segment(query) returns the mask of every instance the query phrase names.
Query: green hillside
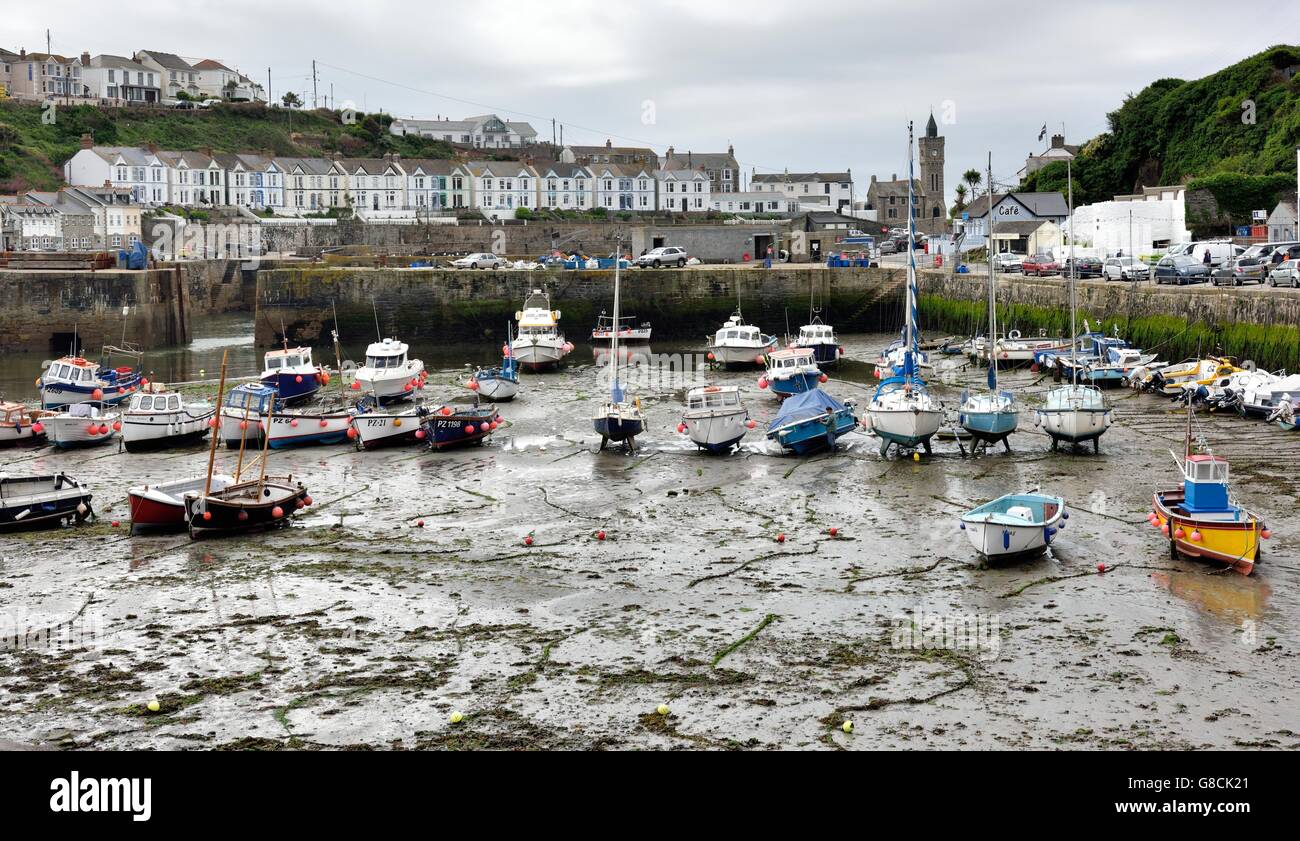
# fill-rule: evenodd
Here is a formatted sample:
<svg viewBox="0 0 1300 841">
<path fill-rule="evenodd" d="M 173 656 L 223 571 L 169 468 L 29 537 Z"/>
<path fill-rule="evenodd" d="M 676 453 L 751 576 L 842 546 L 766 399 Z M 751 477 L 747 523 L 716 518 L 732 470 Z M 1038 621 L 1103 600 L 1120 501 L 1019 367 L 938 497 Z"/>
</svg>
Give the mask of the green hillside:
<svg viewBox="0 0 1300 841">
<path fill-rule="evenodd" d="M 388 115 L 357 115 L 354 124 L 344 125 L 338 112 L 323 110 L 292 110 L 247 103 L 218 105 L 204 110 L 179 110 L 155 108 L 102 108 L 86 105 L 56 107 L 53 122 L 44 122 L 42 105 L 0 101 L 0 194 L 32 189 L 53 189 L 61 183 L 61 165 L 79 149 L 82 133 L 90 133 L 100 145 L 145 145 L 152 141 L 162 149 L 231 152 L 274 151 L 277 155 L 313 156 L 336 151 L 351 157 L 379 156 L 394 151 L 406 157 L 453 158 L 453 147 L 441 141 L 390 135 L 386 129 L 392 118 Z"/>
<path fill-rule="evenodd" d="M 1293 195 L 1296 188 L 1296 149 L 1300 134 L 1300 46 L 1273 47 L 1204 78 L 1192 81 L 1161 79 L 1126 99 L 1120 108 L 1106 116 L 1110 130 L 1085 143 L 1072 167 L 1076 203 L 1103 201 L 1148 186 L 1185 183 L 1192 189 L 1208 189 L 1231 220 L 1246 222 L 1252 209 L 1272 209 L 1280 195 Z M 1066 164 L 1051 164 L 1028 177 L 1021 185 L 1026 190 L 1066 190 Z M 1253 123 L 1242 120 L 1253 110 Z"/>
</svg>

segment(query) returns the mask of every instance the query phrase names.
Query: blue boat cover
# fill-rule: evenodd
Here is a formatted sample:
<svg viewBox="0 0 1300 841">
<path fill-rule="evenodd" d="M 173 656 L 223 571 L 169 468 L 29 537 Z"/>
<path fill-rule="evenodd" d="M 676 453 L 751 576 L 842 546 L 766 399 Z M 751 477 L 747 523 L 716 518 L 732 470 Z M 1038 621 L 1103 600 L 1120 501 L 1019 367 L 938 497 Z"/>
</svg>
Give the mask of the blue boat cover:
<svg viewBox="0 0 1300 841">
<path fill-rule="evenodd" d="M 815 418 L 830 412 L 836 412 L 847 409 L 846 405 L 818 388 L 792 396 L 785 400 L 776 416 L 768 426 L 769 431 L 791 423 Z"/>
</svg>

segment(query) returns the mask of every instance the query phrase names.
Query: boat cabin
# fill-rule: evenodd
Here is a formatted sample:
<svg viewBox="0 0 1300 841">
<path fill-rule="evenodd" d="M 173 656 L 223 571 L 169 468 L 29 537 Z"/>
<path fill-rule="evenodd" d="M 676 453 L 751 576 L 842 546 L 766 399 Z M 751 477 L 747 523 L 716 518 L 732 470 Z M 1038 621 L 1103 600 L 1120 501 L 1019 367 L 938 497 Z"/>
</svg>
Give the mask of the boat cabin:
<svg viewBox="0 0 1300 841">
<path fill-rule="evenodd" d="M 777 350 L 768 355 L 768 370 L 774 373 L 794 372 L 816 366 L 814 355 L 812 349 L 802 348 Z"/>
<path fill-rule="evenodd" d="M 732 408 L 740 408 L 741 404 L 739 389 L 732 387 L 707 387 L 702 389 L 696 389 L 689 392 L 687 399 L 687 409 L 694 410 Z"/>
<path fill-rule="evenodd" d="M 0 425 L 9 426 L 26 424 L 30 419 L 30 410 L 24 404 L 6 401 L 0 403 Z"/>
<path fill-rule="evenodd" d="M 732 320 L 716 333 L 716 340 L 718 344 L 734 342 L 761 343 L 761 335 L 758 327 L 747 325 L 738 325 Z"/>
<path fill-rule="evenodd" d="M 51 364 L 45 373 L 44 380 L 81 385 L 88 387 L 102 384 L 99 374 L 99 364 L 79 357 L 64 357 Z"/>
<path fill-rule="evenodd" d="M 259 414 L 266 413 L 277 395 L 277 390 L 260 384 L 243 384 L 229 391 L 225 398 L 225 407 L 244 410 L 249 413 Z"/>
<path fill-rule="evenodd" d="M 798 339 L 798 344 L 836 344 L 833 327 L 819 323 L 801 326 Z"/>
<path fill-rule="evenodd" d="M 1225 511 L 1231 509 L 1228 497 L 1228 486 L 1229 466 L 1226 460 L 1210 455 L 1192 455 L 1187 458 L 1184 464 L 1184 506 L 1190 513 L 1214 511 Z"/>
<path fill-rule="evenodd" d="M 128 411 L 134 413 L 167 412 L 179 412 L 181 408 L 181 398 L 179 394 L 156 394 L 138 393 L 133 396 L 129 405 Z"/>
<path fill-rule="evenodd" d="M 408 347 L 405 343 L 389 338 L 380 343 L 373 343 L 368 346 L 366 356 L 366 367 L 373 369 L 400 368 L 405 364 Z"/>
<path fill-rule="evenodd" d="M 299 347 L 291 349 L 284 349 L 268 351 L 264 356 L 265 372 L 274 373 L 281 370 L 288 370 L 312 366 L 312 348 Z"/>
</svg>

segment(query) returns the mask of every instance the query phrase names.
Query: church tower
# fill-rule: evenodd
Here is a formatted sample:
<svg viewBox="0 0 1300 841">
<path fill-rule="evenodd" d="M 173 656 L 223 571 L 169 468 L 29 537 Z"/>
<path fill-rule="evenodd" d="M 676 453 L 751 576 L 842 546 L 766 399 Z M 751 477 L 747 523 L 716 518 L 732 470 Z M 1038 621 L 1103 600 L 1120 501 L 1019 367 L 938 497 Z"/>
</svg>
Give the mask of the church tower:
<svg viewBox="0 0 1300 841">
<path fill-rule="evenodd" d="M 947 227 L 947 211 L 945 197 L 944 166 L 945 158 L 945 138 L 938 134 L 938 128 L 932 111 L 924 135 L 918 142 L 920 154 L 920 174 L 921 188 L 926 197 L 925 206 L 925 229 L 935 231 Z"/>
</svg>

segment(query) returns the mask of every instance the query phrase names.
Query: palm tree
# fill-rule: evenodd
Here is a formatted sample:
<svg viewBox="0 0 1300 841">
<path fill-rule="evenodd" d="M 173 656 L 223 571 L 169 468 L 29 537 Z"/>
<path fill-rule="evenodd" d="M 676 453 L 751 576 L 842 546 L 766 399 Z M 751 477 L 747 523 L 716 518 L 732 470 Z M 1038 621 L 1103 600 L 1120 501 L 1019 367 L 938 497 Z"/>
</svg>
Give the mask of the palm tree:
<svg viewBox="0 0 1300 841">
<path fill-rule="evenodd" d="M 964 210 L 967 204 L 966 200 L 969 192 L 967 186 L 963 183 L 958 183 L 954 190 L 955 196 L 952 208 L 954 215 Z"/>
<path fill-rule="evenodd" d="M 981 174 L 978 169 L 971 168 L 964 172 L 962 177 L 964 181 L 970 188 L 971 195 L 974 196 L 977 192 L 982 180 Z"/>
</svg>

